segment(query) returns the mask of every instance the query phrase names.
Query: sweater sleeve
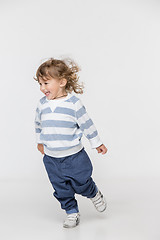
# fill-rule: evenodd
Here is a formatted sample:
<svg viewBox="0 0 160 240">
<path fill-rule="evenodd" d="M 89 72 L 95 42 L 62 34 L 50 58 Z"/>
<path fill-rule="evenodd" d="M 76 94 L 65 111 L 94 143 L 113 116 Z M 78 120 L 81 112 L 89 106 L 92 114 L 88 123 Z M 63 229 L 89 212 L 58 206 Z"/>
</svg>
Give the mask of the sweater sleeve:
<svg viewBox="0 0 160 240">
<path fill-rule="evenodd" d="M 36 141 L 37 144 L 42 144 L 42 141 L 40 139 L 40 135 L 42 130 L 41 125 L 41 114 L 40 105 L 40 101 L 37 106 L 35 115 L 35 119 L 34 124 L 35 122 L 35 127 Z"/>
<path fill-rule="evenodd" d="M 76 118 L 77 123 L 81 130 L 84 134 L 87 139 L 89 140 L 90 144 L 93 149 L 98 147 L 103 144 L 99 137 L 98 133 L 92 120 L 89 116 L 84 105 L 83 104 L 80 99 L 75 103 L 75 108 L 76 108 L 75 112 Z"/>
</svg>

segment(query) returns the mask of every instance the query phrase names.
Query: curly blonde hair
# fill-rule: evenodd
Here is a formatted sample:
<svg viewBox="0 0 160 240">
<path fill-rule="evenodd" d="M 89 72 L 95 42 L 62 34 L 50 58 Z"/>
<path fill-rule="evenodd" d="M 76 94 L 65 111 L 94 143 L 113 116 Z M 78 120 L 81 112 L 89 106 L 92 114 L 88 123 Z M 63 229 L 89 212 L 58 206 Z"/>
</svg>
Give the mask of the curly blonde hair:
<svg viewBox="0 0 160 240">
<path fill-rule="evenodd" d="M 39 81 L 39 78 L 41 78 L 45 81 L 46 80 L 47 81 L 50 77 L 53 78 L 60 79 L 58 80 L 65 78 L 67 81 L 67 83 L 65 87 L 65 90 L 70 93 L 73 91 L 78 94 L 83 94 L 83 90 L 84 86 L 82 82 L 81 84 L 78 82 L 79 78 L 78 73 L 81 69 L 80 68 L 72 59 L 68 58 L 62 59 L 62 60 L 51 58 L 50 59 L 41 64 L 37 70 L 36 75 L 36 79 L 35 77 L 33 78 L 37 81 Z"/>
</svg>

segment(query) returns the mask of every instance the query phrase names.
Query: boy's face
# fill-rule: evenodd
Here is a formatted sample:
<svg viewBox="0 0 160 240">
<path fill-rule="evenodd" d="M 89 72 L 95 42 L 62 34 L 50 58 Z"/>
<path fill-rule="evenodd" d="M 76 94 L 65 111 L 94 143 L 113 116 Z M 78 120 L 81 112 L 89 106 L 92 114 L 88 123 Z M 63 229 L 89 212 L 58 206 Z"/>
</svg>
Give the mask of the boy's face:
<svg viewBox="0 0 160 240">
<path fill-rule="evenodd" d="M 60 80 L 58 80 L 54 78 L 50 78 L 49 80 L 45 80 L 45 81 L 41 78 L 39 78 L 40 90 L 41 90 L 43 94 L 44 93 L 48 100 L 50 100 L 60 96 L 64 94 L 65 93 L 64 90 L 63 82 Z"/>
</svg>

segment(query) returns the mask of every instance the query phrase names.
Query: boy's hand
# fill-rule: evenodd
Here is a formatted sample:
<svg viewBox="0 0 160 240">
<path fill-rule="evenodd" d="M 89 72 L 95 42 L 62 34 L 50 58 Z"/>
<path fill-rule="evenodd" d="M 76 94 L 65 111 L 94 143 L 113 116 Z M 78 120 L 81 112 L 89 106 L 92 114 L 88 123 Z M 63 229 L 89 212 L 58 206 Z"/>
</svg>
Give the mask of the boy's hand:
<svg viewBox="0 0 160 240">
<path fill-rule="evenodd" d="M 42 154 L 44 154 L 44 149 L 43 144 L 39 144 L 38 143 L 37 148 Z"/>
<path fill-rule="evenodd" d="M 100 146 L 96 148 L 99 154 L 100 153 L 104 154 L 108 151 L 104 144 L 103 143 L 101 146 L 100 144 Z"/>
</svg>

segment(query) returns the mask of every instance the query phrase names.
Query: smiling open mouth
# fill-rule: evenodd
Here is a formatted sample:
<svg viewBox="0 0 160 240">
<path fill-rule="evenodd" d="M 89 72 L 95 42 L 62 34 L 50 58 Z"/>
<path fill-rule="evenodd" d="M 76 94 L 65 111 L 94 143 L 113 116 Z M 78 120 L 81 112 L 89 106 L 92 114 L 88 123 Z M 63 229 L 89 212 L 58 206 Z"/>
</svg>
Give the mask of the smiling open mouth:
<svg viewBox="0 0 160 240">
<path fill-rule="evenodd" d="M 49 91 L 44 94 L 47 96 L 51 93 Z"/>
</svg>

